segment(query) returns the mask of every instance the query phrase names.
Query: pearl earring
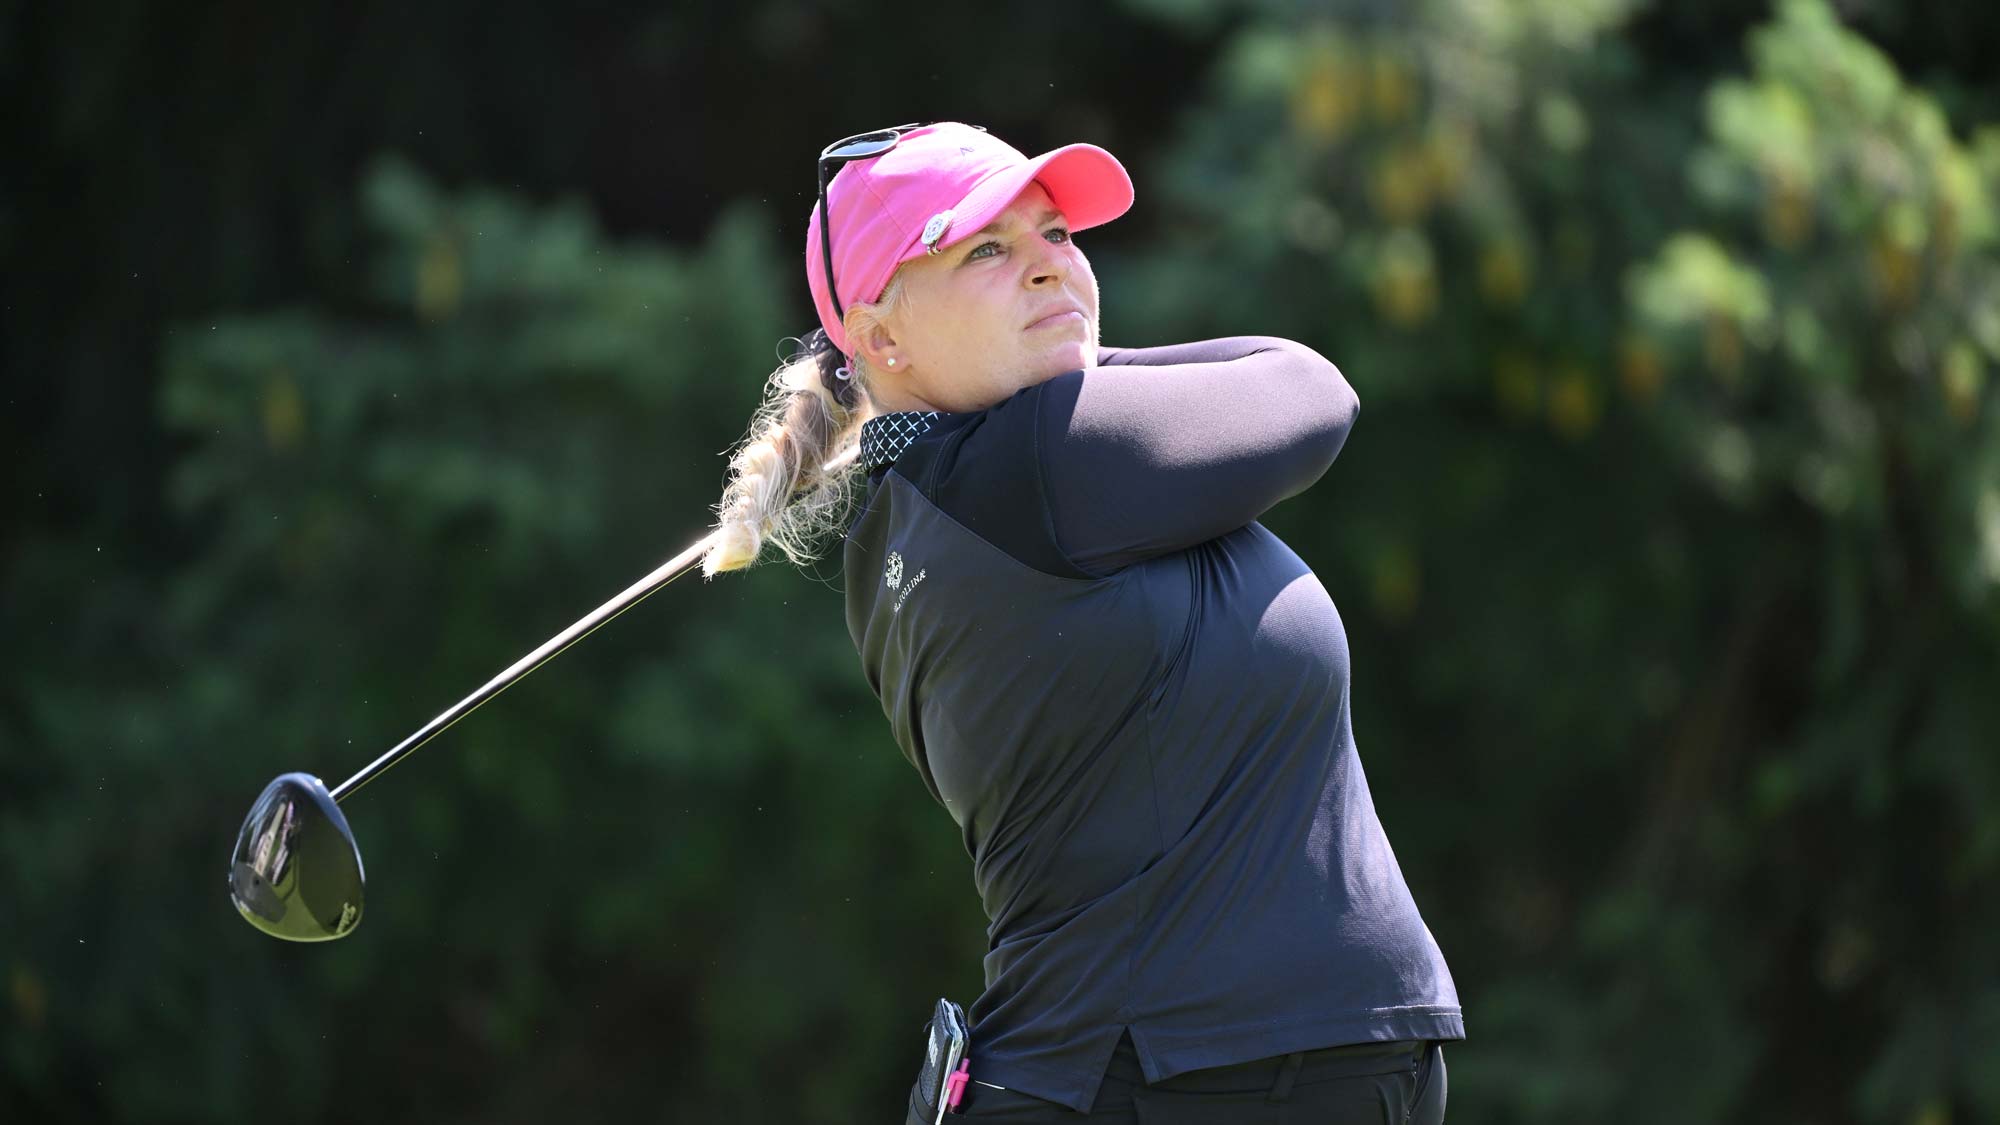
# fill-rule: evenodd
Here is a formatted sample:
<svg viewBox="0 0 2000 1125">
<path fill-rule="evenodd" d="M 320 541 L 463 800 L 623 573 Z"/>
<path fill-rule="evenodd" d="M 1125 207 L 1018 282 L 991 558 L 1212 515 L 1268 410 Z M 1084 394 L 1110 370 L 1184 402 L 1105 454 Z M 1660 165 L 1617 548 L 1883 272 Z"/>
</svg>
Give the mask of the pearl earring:
<svg viewBox="0 0 2000 1125">
<path fill-rule="evenodd" d="M 892 367 L 896 364 L 896 358 L 891 357 L 886 360 L 887 366 Z"/>
</svg>

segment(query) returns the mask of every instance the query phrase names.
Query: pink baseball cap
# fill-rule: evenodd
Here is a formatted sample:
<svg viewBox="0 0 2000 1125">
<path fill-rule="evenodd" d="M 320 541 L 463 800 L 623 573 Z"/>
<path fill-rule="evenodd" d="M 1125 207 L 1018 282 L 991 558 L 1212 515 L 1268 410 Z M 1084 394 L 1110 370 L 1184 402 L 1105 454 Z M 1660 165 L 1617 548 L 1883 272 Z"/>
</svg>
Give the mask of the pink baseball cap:
<svg viewBox="0 0 2000 1125">
<path fill-rule="evenodd" d="M 1127 211 L 1135 198 L 1131 180 L 1122 165 L 1106 150 L 1086 143 L 1063 146 L 1031 159 L 987 132 L 956 122 L 940 122 L 909 131 L 887 153 L 843 164 L 827 188 L 835 283 L 847 304 L 877 301 L 900 264 L 974 235 L 1001 214 L 1029 184 L 1039 180 L 1074 232 L 1109 222 Z M 806 274 L 820 323 L 842 355 L 852 355 L 849 341 L 828 293 L 816 197 L 807 232 Z"/>
</svg>

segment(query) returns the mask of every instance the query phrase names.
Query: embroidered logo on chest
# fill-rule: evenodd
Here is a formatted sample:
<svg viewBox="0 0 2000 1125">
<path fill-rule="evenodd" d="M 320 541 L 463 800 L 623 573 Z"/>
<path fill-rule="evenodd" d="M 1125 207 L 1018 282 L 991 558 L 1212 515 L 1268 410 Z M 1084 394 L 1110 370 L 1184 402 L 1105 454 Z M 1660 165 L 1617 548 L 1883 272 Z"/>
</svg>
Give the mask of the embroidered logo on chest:
<svg viewBox="0 0 2000 1125">
<path fill-rule="evenodd" d="M 904 561 L 899 552 L 891 552 L 888 557 L 884 573 L 885 583 L 890 590 L 901 588 L 901 592 L 893 604 L 892 611 L 899 613 L 904 603 L 926 576 L 928 571 L 921 569 L 911 578 L 907 587 L 902 586 L 904 574 Z"/>
</svg>

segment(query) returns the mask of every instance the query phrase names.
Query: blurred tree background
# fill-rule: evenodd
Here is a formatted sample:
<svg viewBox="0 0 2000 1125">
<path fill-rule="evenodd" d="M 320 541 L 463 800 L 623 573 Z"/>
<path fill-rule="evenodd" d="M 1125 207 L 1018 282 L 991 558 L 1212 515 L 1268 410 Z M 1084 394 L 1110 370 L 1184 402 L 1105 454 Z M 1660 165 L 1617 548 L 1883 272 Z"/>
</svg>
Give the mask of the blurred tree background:
<svg viewBox="0 0 2000 1125">
<path fill-rule="evenodd" d="M 697 536 L 780 340 L 811 325 L 799 260 L 817 149 L 834 137 L 905 119 L 974 120 L 1029 152 L 1089 139 L 1124 158 L 1140 190 L 1128 217 L 1082 236 L 1104 286 L 1105 342 L 1125 347 L 1248 332 L 1296 337 L 1339 362 L 1368 406 L 1334 471 L 1265 521 L 1319 571 L 1351 629 L 1358 734 L 1381 815 L 1459 983 L 1471 1038 L 1451 1053 L 1453 1122 L 2000 1122 L 2000 414 L 1990 377 L 2000 354 L 2000 8 L 1962 3 L 1165 0 L 980 9 L 845 5 L 163 5 L 13 5 L 0 35 L 5 393 L 4 621 L 11 663 L 0 706 L 0 1121 L 42 1122 L 706 1120 L 851 1122 L 897 1115 L 931 997 L 975 993 L 985 929 L 955 832 L 895 751 L 841 626 L 837 558 L 669 589 L 489 705 L 347 808 L 373 877 L 365 926 L 335 946 L 286 946 L 241 924 L 224 895 L 224 854 L 258 789 L 291 768 L 337 781 Z"/>
</svg>

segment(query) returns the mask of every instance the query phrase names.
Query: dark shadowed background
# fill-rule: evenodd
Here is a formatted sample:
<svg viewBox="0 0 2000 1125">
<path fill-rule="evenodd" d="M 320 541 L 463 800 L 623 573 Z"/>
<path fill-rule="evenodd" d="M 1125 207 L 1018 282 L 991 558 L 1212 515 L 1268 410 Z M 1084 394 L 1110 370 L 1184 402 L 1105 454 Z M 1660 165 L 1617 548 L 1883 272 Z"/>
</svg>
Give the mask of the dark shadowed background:
<svg viewBox="0 0 2000 1125">
<path fill-rule="evenodd" d="M 1294 337 L 1342 365 L 1365 409 L 1333 471 L 1265 521 L 1317 570 L 1351 632 L 1357 735 L 1381 818 L 1459 985 L 1471 1038 L 1450 1051 L 1453 1122 L 2000 1122 L 2000 477 L 2000 7 L 1971 3 L 1152 0 L 975 7 L 847 3 L 174 5 L 98 0 L 0 7 L 0 404 L 0 553 L 9 672 L 0 683 L 0 1121 L 894 1121 L 933 997 L 975 995 L 986 938 L 960 839 L 896 750 L 843 630 L 838 559 L 676 584 L 490 704 L 346 805 L 371 875 L 365 924 L 334 945 L 283 945 L 238 920 L 225 894 L 225 856 L 252 797 L 280 771 L 339 780 L 698 536 L 781 339 L 812 326 L 800 260 L 817 150 L 836 137 L 911 119 L 979 122 L 1030 154 L 1076 140 L 1109 147 L 1135 176 L 1135 209 L 1080 239 L 1102 281 L 1105 343 L 1130 347 L 1241 333 Z"/>
</svg>

